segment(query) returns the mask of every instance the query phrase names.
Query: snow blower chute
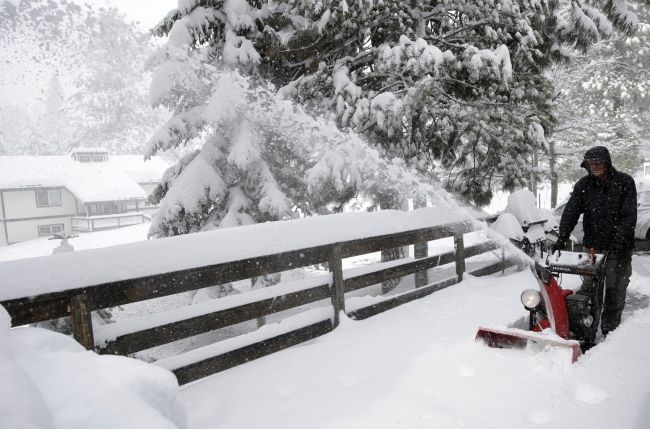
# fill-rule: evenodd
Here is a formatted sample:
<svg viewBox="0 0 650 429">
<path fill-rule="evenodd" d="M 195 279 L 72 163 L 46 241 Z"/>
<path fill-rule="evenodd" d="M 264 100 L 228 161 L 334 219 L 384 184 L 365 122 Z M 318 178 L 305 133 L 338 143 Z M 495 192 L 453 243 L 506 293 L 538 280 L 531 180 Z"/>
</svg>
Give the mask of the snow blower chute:
<svg viewBox="0 0 650 429">
<path fill-rule="evenodd" d="M 598 328 L 603 296 L 605 255 L 592 253 L 570 252 L 556 253 L 547 257 L 544 265 L 537 262 L 530 268 L 538 281 L 540 290 L 526 289 L 521 296 L 521 302 L 528 311 L 527 330 L 514 327 L 499 329 L 480 326 L 475 339 L 484 341 L 489 347 L 504 348 L 522 348 L 531 343 L 547 346 L 569 348 L 572 352 L 572 359 L 574 363 L 584 351 L 594 345 Z M 593 278 L 593 287 L 588 291 L 575 293 L 571 290 L 561 288 L 556 279 L 562 274 L 570 274 Z"/>
</svg>

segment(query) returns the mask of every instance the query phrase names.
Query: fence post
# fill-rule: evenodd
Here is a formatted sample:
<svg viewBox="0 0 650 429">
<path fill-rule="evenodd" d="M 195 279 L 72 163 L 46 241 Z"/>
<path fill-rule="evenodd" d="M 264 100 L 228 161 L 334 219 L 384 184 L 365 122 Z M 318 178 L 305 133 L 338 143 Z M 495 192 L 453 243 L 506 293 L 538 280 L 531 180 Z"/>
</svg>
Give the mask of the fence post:
<svg viewBox="0 0 650 429">
<path fill-rule="evenodd" d="M 428 256 L 428 242 L 424 242 L 422 243 L 414 243 L 414 258 L 419 259 L 424 258 Z M 427 270 L 415 272 L 415 287 L 417 288 L 425 286 L 428 284 L 428 274 Z"/>
<path fill-rule="evenodd" d="M 74 338 L 84 347 L 89 350 L 94 350 L 94 339 L 91 315 L 88 297 L 86 294 L 80 294 L 72 297 L 70 301 L 70 315 Z"/>
<path fill-rule="evenodd" d="M 458 282 L 461 282 L 463 279 L 463 274 L 465 271 L 464 248 L 464 243 L 463 234 L 459 233 L 454 235 L 454 240 L 455 262 L 456 270 Z"/>
<path fill-rule="evenodd" d="M 329 269 L 332 274 L 332 284 L 330 288 L 330 294 L 335 313 L 334 318 L 333 328 L 337 327 L 339 323 L 339 315 L 340 311 L 345 311 L 344 290 L 344 283 L 342 265 L 341 248 L 340 244 L 335 244 L 332 249 L 329 260 Z"/>
<path fill-rule="evenodd" d="M 418 242 L 414 243 L 414 258 L 417 259 L 428 257 L 428 242 L 426 241 L 424 242 Z M 428 285 L 428 270 L 417 272 L 415 274 L 415 287 L 418 288 Z M 427 207 L 427 199 L 425 195 L 421 193 L 417 193 L 413 201 L 413 207 L 414 209 Z"/>
</svg>

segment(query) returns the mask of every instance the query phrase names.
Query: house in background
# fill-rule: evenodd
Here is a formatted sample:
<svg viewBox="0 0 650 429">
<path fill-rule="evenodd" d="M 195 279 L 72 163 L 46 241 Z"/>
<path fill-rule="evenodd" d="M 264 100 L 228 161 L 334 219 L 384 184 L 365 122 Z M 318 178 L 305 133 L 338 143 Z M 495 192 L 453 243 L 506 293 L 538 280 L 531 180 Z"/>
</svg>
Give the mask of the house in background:
<svg viewBox="0 0 650 429">
<path fill-rule="evenodd" d="M 150 220 L 158 207 L 146 204 L 146 198 L 160 181 L 164 172 L 170 166 L 162 159 L 156 156 L 146 162 L 140 155 L 110 156 L 105 150 L 90 148 L 77 148 L 68 156 L 0 156 L 0 245 L 10 244 L 63 232 L 71 233 L 84 232 L 113 228 L 142 223 Z"/>
</svg>

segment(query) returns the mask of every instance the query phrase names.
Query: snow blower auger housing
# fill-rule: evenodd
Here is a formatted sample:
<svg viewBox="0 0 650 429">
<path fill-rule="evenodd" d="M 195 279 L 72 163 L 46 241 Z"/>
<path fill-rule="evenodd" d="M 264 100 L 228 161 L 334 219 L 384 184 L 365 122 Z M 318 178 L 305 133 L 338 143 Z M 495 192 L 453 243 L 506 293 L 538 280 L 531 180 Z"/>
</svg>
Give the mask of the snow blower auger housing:
<svg viewBox="0 0 650 429">
<path fill-rule="evenodd" d="M 489 347 L 504 348 L 522 348 L 531 343 L 571 349 L 573 363 L 587 349 L 594 345 L 598 328 L 603 297 L 604 283 L 604 267 L 605 255 L 592 253 L 572 252 L 556 253 L 547 257 L 545 265 L 537 261 L 531 269 L 539 284 L 540 290 L 526 289 L 521 296 L 522 303 L 529 313 L 527 330 L 513 327 L 502 329 L 480 327 L 475 339 L 484 341 Z M 562 289 L 556 279 L 562 274 L 578 275 L 592 278 L 593 286 L 588 292 L 580 291 L 576 293 L 569 289 Z"/>
</svg>

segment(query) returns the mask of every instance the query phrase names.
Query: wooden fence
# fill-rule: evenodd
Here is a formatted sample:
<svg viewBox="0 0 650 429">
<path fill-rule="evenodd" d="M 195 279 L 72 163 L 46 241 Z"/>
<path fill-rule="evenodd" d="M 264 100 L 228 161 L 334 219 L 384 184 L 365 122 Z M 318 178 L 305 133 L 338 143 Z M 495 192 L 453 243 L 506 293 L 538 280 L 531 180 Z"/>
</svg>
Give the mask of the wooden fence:
<svg viewBox="0 0 650 429">
<path fill-rule="evenodd" d="M 467 258 L 496 250 L 497 246 L 493 241 L 465 247 L 463 234 L 474 231 L 470 221 L 451 224 L 318 246 L 209 266 L 90 286 L 59 292 L 8 300 L 0 303 L 11 314 L 13 327 L 69 316 L 75 339 L 87 348 L 102 353 L 126 355 L 290 309 L 323 300 L 331 301 L 331 311 L 320 319 L 292 330 L 219 354 L 169 368 L 176 374 L 179 383 L 183 384 L 311 339 L 331 331 L 338 325 L 340 312 L 346 310 L 345 294 L 375 284 L 428 270 L 446 264 L 456 264 L 453 276 L 392 296 L 387 296 L 371 305 L 346 312 L 352 319 L 363 319 L 462 281 Z M 180 311 L 175 319 L 165 321 L 160 325 L 121 334 L 107 341 L 95 342 L 91 315 L 92 311 L 180 293 L 302 267 L 324 263 L 328 263 L 330 275 L 320 284 L 299 290 L 202 314 L 189 316 Z M 341 259 L 413 244 L 417 245 L 446 237 L 454 237 L 455 251 L 422 258 L 358 275 L 345 276 Z M 468 271 L 477 276 L 498 272 L 514 264 L 514 260 L 504 259 L 502 251 L 496 251 L 500 257 L 496 262 Z"/>
</svg>

